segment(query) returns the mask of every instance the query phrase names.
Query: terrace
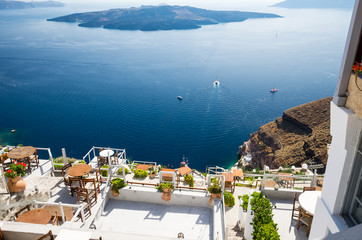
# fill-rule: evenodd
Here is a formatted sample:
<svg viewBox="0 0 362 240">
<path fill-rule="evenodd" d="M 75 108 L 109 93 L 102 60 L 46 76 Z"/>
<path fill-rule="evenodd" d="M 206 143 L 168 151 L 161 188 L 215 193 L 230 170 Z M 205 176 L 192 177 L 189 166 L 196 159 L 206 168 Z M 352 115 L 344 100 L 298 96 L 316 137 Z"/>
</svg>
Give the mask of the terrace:
<svg viewBox="0 0 362 240">
<path fill-rule="evenodd" d="M 233 194 L 238 202 L 237 196 L 248 194 L 255 188 L 260 189 L 271 201 L 274 207 L 274 221 L 278 224 L 280 239 L 306 239 L 306 232 L 302 230 L 296 230 L 296 217 L 291 222 L 291 214 L 294 192 L 302 193 L 301 188 L 315 184 L 318 179 L 316 176 L 281 176 L 277 174 L 260 174 L 244 173 L 235 171 L 232 180 L 228 179 L 228 175 L 233 176 L 233 173 L 221 168 L 210 168 L 207 177 L 196 171 L 184 166 L 177 169 L 171 169 L 159 166 L 156 162 L 127 161 L 125 149 L 117 149 L 93 147 L 81 160 L 73 160 L 75 165 L 86 165 L 82 161 L 88 162 L 90 167 L 89 173 L 82 175 L 82 180 L 98 173 L 102 175 L 97 201 L 92 200 L 90 209 L 87 208 L 88 204 L 77 200 L 77 193 L 65 180 L 59 166 L 64 167 L 69 160 L 64 156 L 63 163 L 55 163 L 49 148 L 37 148 L 39 161 L 38 165 L 26 170 L 25 180 L 27 185 L 24 192 L 7 194 L 6 184 L 3 173 L 1 181 L 1 218 L 0 227 L 6 239 L 36 239 L 50 230 L 56 236 L 62 236 L 64 229 L 88 234 L 86 239 L 117 239 L 121 238 L 144 239 L 174 239 L 180 236 L 192 239 L 241 239 L 245 232 L 246 221 L 247 215 L 239 204 L 232 207 L 225 207 L 223 197 L 210 202 L 210 195 L 207 190 L 211 183 L 212 178 L 219 178 L 222 189 L 234 190 Z M 51 220 L 46 224 L 36 224 L 16 222 L 15 212 L 29 204 L 34 209 L 44 208 L 49 209 L 54 208 L 58 209 L 56 225 Z M 116 178 L 124 179 L 128 186 L 120 190 L 120 196 L 111 195 L 111 181 Z M 155 188 L 165 181 L 174 183 L 175 189 L 165 201 L 164 195 Z M 194 180 L 193 186 L 185 180 L 187 175 L 192 175 Z M 145 170 L 149 176 L 140 176 L 136 170 Z M 15 147 L 7 147 L 10 152 Z M 287 183 L 292 178 L 293 185 Z M 288 178 L 281 182 L 277 179 Z"/>
</svg>

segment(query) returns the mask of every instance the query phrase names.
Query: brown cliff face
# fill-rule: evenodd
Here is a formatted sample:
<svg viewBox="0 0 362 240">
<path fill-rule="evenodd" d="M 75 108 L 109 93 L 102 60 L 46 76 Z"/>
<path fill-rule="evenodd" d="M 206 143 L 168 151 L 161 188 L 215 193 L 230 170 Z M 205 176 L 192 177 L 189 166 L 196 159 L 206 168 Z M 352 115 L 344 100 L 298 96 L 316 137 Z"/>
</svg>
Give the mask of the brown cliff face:
<svg viewBox="0 0 362 240">
<path fill-rule="evenodd" d="M 330 102 L 333 98 L 329 97 L 309 103 L 301 105 L 285 111 L 282 117 L 277 119 L 273 122 L 268 123 L 260 127 L 257 132 L 251 134 L 247 143 L 240 147 L 239 152 L 239 156 L 246 155 L 249 151 L 253 158 L 251 162 L 252 167 L 263 167 L 263 165 L 267 165 L 272 168 L 277 168 L 280 166 L 289 165 L 302 166 L 300 164 L 312 162 L 326 164 L 328 159 L 327 152 L 327 144 L 331 143 L 330 128 Z M 324 171 L 324 168 L 319 171 Z"/>
</svg>

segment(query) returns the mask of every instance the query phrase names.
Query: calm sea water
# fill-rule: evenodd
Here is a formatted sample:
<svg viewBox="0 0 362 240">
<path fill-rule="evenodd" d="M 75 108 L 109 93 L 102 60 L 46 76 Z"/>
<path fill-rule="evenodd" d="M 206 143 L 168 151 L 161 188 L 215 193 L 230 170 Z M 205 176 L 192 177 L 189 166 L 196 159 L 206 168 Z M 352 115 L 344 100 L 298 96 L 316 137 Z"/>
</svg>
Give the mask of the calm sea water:
<svg viewBox="0 0 362 240">
<path fill-rule="evenodd" d="M 238 147 L 260 126 L 282 115 L 283 110 L 314 100 L 333 95 L 348 29 L 351 13 L 344 10 L 296 9 L 263 8 L 259 11 L 281 14 L 285 18 L 271 19 L 254 19 L 243 22 L 206 26 L 196 30 L 144 32 L 81 28 L 77 24 L 49 22 L 45 19 L 76 12 L 110 8 L 102 6 L 84 8 L 74 5 L 59 9 L 36 9 L 0 11 L 0 144 L 20 144 L 51 148 L 54 156 L 61 156 L 61 148 L 65 147 L 69 156 L 82 158 L 92 146 L 126 148 L 128 157 L 134 160 L 155 161 L 162 164 L 178 166 L 183 156 L 187 157 L 192 167 L 203 171 L 208 164 L 228 167 L 237 161 Z M 280 90 L 274 95 L 268 91 L 274 87 Z M 218 86 L 212 85 L 216 77 L 222 83 Z M 14 135 L 9 133 L 11 129 L 18 129 Z M 182 102 L 175 99 L 179 95 L 183 96 Z M 243 10 L 241 5 L 237 10 Z"/>
</svg>

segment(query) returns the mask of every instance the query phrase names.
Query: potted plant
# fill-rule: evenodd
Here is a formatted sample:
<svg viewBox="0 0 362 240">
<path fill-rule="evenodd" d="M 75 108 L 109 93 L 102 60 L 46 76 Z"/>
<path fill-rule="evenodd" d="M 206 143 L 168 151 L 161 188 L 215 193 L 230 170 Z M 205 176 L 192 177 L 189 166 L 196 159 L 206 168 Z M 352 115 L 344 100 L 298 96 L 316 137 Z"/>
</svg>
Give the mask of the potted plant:
<svg viewBox="0 0 362 240">
<path fill-rule="evenodd" d="M 219 185 L 219 181 L 215 178 L 213 179 L 212 180 L 212 184 L 208 189 L 209 193 L 210 191 L 211 197 L 212 198 L 221 198 L 221 186 Z"/>
<path fill-rule="evenodd" d="M 153 169 L 150 173 L 150 177 L 151 179 L 155 178 L 156 174 L 157 174 L 157 170 L 155 169 Z"/>
<path fill-rule="evenodd" d="M 112 195 L 116 197 L 119 196 L 120 192 L 119 191 L 120 189 L 125 187 L 126 185 L 126 184 L 123 179 L 121 179 L 117 177 L 117 178 L 112 179 L 111 182 Z"/>
<path fill-rule="evenodd" d="M 8 178 L 8 182 L 7 185 L 10 192 L 17 192 L 24 191 L 26 187 L 26 183 L 23 179 L 22 176 L 25 176 L 26 163 L 13 163 L 10 165 L 10 169 L 9 169 L 3 174 Z"/>
<path fill-rule="evenodd" d="M 108 172 L 109 166 L 107 165 L 103 165 L 101 168 L 101 173 L 102 177 L 108 177 Z"/>
<path fill-rule="evenodd" d="M 170 182 L 164 182 L 160 184 L 161 185 L 157 187 L 158 190 L 163 192 L 161 196 L 161 200 L 162 199 L 165 201 L 169 201 L 171 198 L 171 192 L 174 188 L 173 184 Z"/>
<path fill-rule="evenodd" d="M 195 183 L 193 176 L 191 175 L 185 175 L 184 177 L 184 181 L 189 184 L 190 187 L 194 187 L 194 181 Z"/>
<path fill-rule="evenodd" d="M 135 169 L 134 176 L 136 178 L 146 178 L 148 176 L 148 172 L 145 170 L 137 169 L 136 171 Z"/>
</svg>

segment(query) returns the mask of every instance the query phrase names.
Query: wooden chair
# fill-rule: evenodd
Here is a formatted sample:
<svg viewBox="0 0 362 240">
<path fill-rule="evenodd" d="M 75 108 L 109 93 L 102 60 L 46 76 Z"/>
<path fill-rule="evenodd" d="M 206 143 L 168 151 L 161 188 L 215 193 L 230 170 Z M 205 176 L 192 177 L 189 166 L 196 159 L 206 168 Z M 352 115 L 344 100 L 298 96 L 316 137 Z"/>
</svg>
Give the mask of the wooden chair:
<svg viewBox="0 0 362 240">
<path fill-rule="evenodd" d="M 303 187 L 303 192 L 308 191 L 316 191 L 316 187 Z"/>
<path fill-rule="evenodd" d="M 83 209 L 88 209 L 89 215 L 91 215 L 91 206 L 88 193 L 87 189 L 79 188 L 78 187 L 76 192 L 78 201 L 78 202 L 82 202 L 86 204 L 82 206 L 85 208 Z"/>
<path fill-rule="evenodd" d="M 15 217 L 18 218 L 21 213 L 23 213 L 24 210 L 27 209 L 27 211 L 30 211 L 30 204 L 26 205 L 26 206 L 22 208 L 18 211 L 15 213 Z"/>
<path fill-rule="evenodd" d="M 1 228 L 0 229 L 0 240 L 4 240 L 3 234 Z"/>
<path fill-rule="evenodd" d="M 43 240 L 48 238 L 50 240 L 54 240 L 54 237 L 51 230 L 49 230 L 49 232 L 45 234 L 36 240 Z"/>
<path fill-rule="evenodd" d="M 298 231 L 300 226 L 301 227 L 307 231 L 306 234 L 307 237 L 309 237 L 310 230 L 312 221 L 313 220 L 313 216 L 304 210 L 305 209 L 300 208 L 299 213 L 297 227 Z"/>
<path fill-rule="evenodd" d="M 300 206 L 299 201 L 297 199 L 297 194 L 295 191 L 294 195 L 293 206 L 291 218 L 292 221 L 294 217 L 298 217 L 299 216 L 299 212 Z"/>
<path fill-rule="evenodd" d="M 70 188 L 71 194 L 73 197 L 73 193 L 76 192 L 77 188 L 81 187 L 80 182 L 78 177 L 68 177 L 68 183 Z"/>
<path fill-rule="evenodd" d="M 31 156 L 30 157 L 29 162 L 31 166 L 36 166 L 37 169 L 39 166 L 39 159 L 37 150 L 35 147 L 35 151 L 33 155 Z"/>
<path fill-rule="evenodd" d="M 95 201 L 97 202 L 97 194 L 101 193 L 100 192 L 100 188 L 99 183 L 96 182 L 95 178 L 86 178 L 88 179 L 83 179 L 83 182 L 85 186 L 85 189 L 87 189 L 90 196 L 94 194 Z"/>
<path fill-rule="evenodd" d="M 111 157 L 111 164 L 114 165 L 118 165 L 119 164 L 118 155 L 118 151 L 115 152 L 117 153 L 113 154 L 115 155 Z"/>
<path fill-rule="evenodd" d="M 59 224 L 58 219 L 58 215 L 56 210 L 55 213 L 55 214 L 52 220 L 52 225 L 54 225 L 58 226 Z"/>
<path fill-rule="evenodd" d="M 62 172 L 62 175 L 64 179 L 65 184 L 68 185 L 69 185 L 69 176 L 67 172 L 68 170 L 72 165 L 71 163 L 68 163 L 61 168 Z"/>
</svg>

